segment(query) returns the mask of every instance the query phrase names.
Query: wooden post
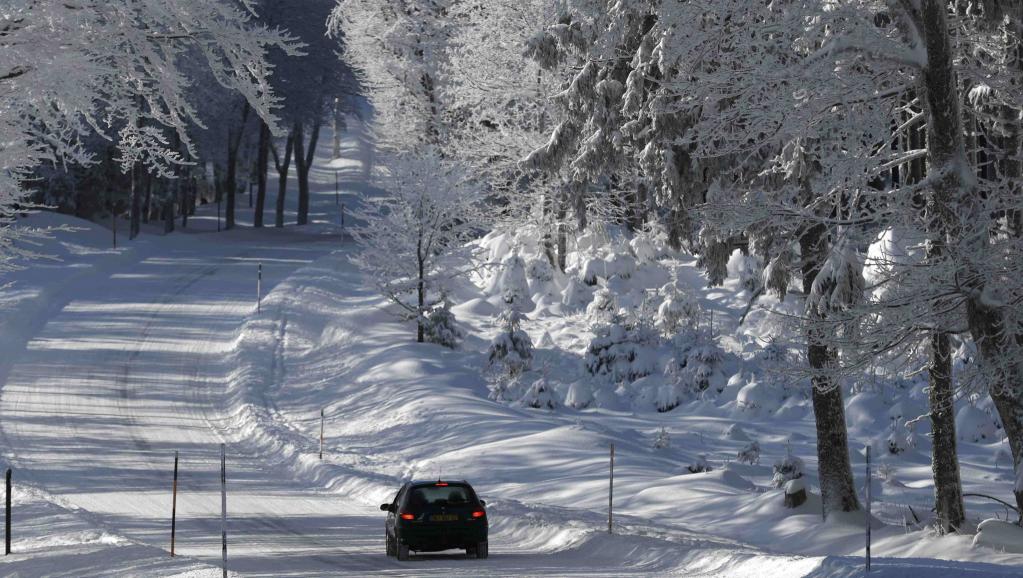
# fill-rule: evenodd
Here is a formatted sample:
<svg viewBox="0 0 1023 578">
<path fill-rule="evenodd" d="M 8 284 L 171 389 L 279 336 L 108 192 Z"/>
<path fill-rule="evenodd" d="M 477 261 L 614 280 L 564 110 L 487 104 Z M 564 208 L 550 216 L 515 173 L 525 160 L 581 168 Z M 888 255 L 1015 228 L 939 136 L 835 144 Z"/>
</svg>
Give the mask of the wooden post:
<svg viewBox="0 0 1023 578">
<path fill-rule="evenodd" d="M 336 205 L 340 207 L 339 184 L 339 173 L 337 169 L 335 169 L 335 197 Z"/>
<path fill-rule="evenodd" d="M 319 459 L 322 460 L 323 458 L 324 433 L 324 409 L 321 408 L 321 413 L 320 411 L 321 419 L 320 436 L 319 455 Z"/>
<path fill-rule="evenodd" d="M 5 555 L 10 555 L 11 551 L 11 535 L 12 503 L 12 468 L 7 468 L 5 479 L 6 492 L 5 513 Z"/>
<path fill-rule="evenodd" d="M 226 445 L 222 443 L 221 448 L 221 517 L 222 539 L 222 566 L 223 578 L 227 578 L 228 574 L 227 567 L 227 540 L 226 517 L 227 510 L 226 491 Z"/>
<path fill-rule="evenodd" d="M 613 534 L 613 495 L 614 473 L 614 468 L 615 448 L 614 443 L 610 443 L 610 471 L 609 486 L 608 509 L 608 533 Z"/>
<path fill-rule="evenodd" d="M 249 208 L 253 208 L 253 188 L 255 184 L 250 182 L 249 185 Z"/>
<path fill-rule="evenodd" d="M 865 515 L 866 538 L 865 555 L 865 572 L 870 572 L 871 568 L 871 526 L 870 522 L 871 512 L 871 449 L 869 445 L 865 447 L 866 463 L 866 485 L 865 494 L 866 498 Z"/>
<path fill-rule="evenodd" d="M 172 512 L 171 535 L 171 543 L 170 552 L 171 558 L 175 556 L 176 519 L 176 503 L 178 480 L 179 453 L 175 450 L 172 492 Z"/>
</svg>

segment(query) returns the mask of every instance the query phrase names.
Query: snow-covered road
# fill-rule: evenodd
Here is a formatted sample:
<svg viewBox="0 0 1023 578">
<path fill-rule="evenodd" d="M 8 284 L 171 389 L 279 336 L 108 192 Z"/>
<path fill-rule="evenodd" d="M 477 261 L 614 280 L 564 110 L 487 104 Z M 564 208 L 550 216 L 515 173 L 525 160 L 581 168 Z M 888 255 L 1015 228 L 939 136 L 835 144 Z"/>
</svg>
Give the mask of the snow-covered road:
<svg viewBox="0 0 1023 578">
<path fill-rule="evenodd" d="M 178 537 L 178 553 L 216 560 L 219 556 L 219 443 L 229 442 L 228 461 L 231 569 L 271 575 L 303 575 L 380 567 L 379 561 L 367 562 L 365 542 L 376 542 L 380 522 L 348 510 L 342 499 L 296 485 L 287 472 L 274 470 L 221 428 L 228 402 L 222 397 L 231 371 L 230 356 L 240 323 L 254 312 L 256 262 L 262 262 L 267 289 L 297 267 L 338 246 L 338 237 L 315 238 L 278 232 L 272 238 L 241 231 L 210 242 L 200 235 L 170 252 L 140 258 L 111 273 L 75 285 L 75 298 L 46 324 L 13 366 L 2 396 L 3 434 L 20 479 L 43 487 L 96 516 L 112 532 L 169 548 L 170 486 L 174 451 L 181 452 Z"/>
</svg>

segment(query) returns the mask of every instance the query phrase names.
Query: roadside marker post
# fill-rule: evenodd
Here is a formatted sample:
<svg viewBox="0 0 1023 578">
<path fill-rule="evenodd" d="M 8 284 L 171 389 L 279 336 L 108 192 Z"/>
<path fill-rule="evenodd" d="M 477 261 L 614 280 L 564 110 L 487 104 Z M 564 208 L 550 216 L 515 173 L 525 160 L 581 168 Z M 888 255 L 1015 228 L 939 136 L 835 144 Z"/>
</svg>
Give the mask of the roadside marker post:
<svg viewBox="0 0 1023 578">
<path fill-rule="evenodd" d="M 321 408 L 320 417 L 321 417 L 320 432 L 319 457 L 321 461 L 323 458 L 324 434 L 324 425 L 325 413 L 323 408 Z"/>
<path fill-rule="evenodd" d="M 11 554 L 11 545 L 12 495 L 12 468 L 6 470 L 5 482 L 6 490 L 5 513 L 5 556 Z"/>
<path fill-rule="evenodd" d="M 865 573 L 869 573 L 871 569 L 871 526 L 870 522 L 871 512 L 871 483 L 872 479 L 871 464 L 871 449 L 868 444 L 865 448 L 866 464 L 866 483 L 865 494 L 866 498 L 865 513 L 865 538 L 866 542 L 865 547 Z"/>
<path fill-rule="evenodd" d="M 613 535 L 613 495 L 614 473 L 615 447 L 613 442 L 610 445 L 610 472 L 609 485 L 608 508 L 608 533 Z"/>
<path fill-rule="evenodd" d="M 176 504 L 178 481 L 178 475 L 179 455 L 178 451 L 175 451 L 172 491 L 172 508 L 171 531 L 171 540 L 170 553 L 171 557 L 175 557 L 176 520 Z"/>
<path fill-rule="evenodd" d="M 227 511 L 226 490 L 226 445 L 221 443 L 221 518 L 222 540 L 222 566 L 223 578 L 228 578 L 227 561 L 227 539 L 226 516 Z"/>
<path fill-rule="evenodd" d="M 257 267 L 257 314 L 261 312 L 261 291 L 262 269 L 262 265 L 260 262 Z"/>
</svg>

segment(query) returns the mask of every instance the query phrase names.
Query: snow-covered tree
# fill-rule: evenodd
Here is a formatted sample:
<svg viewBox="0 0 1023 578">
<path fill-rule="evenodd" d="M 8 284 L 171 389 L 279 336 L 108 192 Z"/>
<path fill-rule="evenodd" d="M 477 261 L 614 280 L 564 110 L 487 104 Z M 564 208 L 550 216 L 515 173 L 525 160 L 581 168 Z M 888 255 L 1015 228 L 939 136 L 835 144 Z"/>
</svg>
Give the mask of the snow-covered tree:
<svg viewBox="0 0 1023 578">
<path fill-rule="evenodd" d="M 436 151 L 426 148 L 418 154 L 395 155 L 388 163 L 388 174 L 382 185 L 389 193 L 363 198 L 364 208 L 354 216 L 361 224 L 351 231 L 362 250 L 351 259 L 371 280 L 384 297 L 398 307 L 403 317 L 417 322 L 417 342 L 425 341 L 427 317 L 443 299 L 447 281 L 476 269 L 471 263 L 458 263 L 452 256 L 466 251 L 465 244 L 475 232 L 479 221 L 475 195 L 463 172 L 443 161 Z"/>
<path fill-rule="evenodd" d="M 513 378 L 530 369 L 533 357 L 533 343 L 527 332 L 521 329 L 521 323 L 524 318 L 523 314 L 513 307 L 509 307 L 500 315 L 501 330 L 491 341 L 488 352 L 488 366 L 503 365 L 506 374 Z"/>
<path fill-rule="evenodd" d="M 195 152 L 188 128 L 199 120 L 198 104 L 191 93 L 192 80 L 183 67 L 185 60 L 198 57 L 219 84 L 241 95 L 249 107 L 275 130 L 280 130 L 274 112 L 280 103 L 269 85 L 271 69 L 266 56 L 275 47 L 293 55 L 298 53 L 289 36 L 256 23 L 251 4 L 240 1 L 184 0 L 172 3 L 155 0 L 62 2 L 50 0 L 13 0 L 5 4 L 0 22 L 0 138 L 5 144 L 0 154 L 0 207 L 23 201 L 27 176 L 39 163 L 92 163 L 95 159 L 83 142 L 86 136 L 97 133 L 113 141 L 118 149 L 116 159 L 123 171 L 144 171 L 168 177 Z M 138 207 L 139 191 L 134 191 L 132 206 Z M 173 146 L 171 132 L 181 145 Z M 5 226 L 3 235 L 13 234 Z"/>
</svg>

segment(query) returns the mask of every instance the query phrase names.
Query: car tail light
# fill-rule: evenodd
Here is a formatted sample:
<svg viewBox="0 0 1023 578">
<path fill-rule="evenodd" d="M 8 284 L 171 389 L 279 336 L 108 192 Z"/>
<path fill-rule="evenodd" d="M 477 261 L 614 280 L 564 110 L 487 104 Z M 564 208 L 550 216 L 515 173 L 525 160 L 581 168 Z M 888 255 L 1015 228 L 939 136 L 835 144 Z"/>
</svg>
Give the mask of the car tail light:
<svg viewBox="0 0 1023 578">
<path fill-rule="evenodd" d="M 440 487 L 446 487 L 450 485 L 446 482 L 437 482 L 435 485 L 435 486 Z"/>
<path fill-rule="evenodd" d="M 399 517 L 403 520 L 413 520 L 415 519 L 415 515 L 410 513 L 401 513 Z"/>
<path fill-rule="evenodd" d="M 476 510 L 472 512 L 472 517 L 477 519 L 480 518 L 484 517 L 486 514 L 484 510 Z"/>
</svg>

